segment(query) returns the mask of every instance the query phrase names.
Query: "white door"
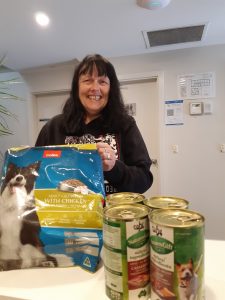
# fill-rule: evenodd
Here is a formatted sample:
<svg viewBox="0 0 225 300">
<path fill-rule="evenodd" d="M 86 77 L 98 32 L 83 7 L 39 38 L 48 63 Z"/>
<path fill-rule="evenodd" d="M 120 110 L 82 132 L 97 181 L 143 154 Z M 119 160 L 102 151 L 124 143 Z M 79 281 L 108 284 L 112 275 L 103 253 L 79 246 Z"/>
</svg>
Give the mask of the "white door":
<svg viewBox="0 0 225 300">
<path fill-rule="evenodd" d="M 69 92 L 58 92 L 56 93 L 40 94 L 36 96 L 36 107 L 38 124 L 37 125 L 37 135 L 40 131 L 40 130 L 47 121 L 54 116 L 61 113 L 64 105 L 69 96 Z"/>
<path fill-rule="evenodd" d="M 128 111 L 130 111 L 133 115 L 142 134 L 143 138 L 145 142 L 150 156 L 154 163 L 151 167 L 154 179 L 152 187 L 145 193 L 145 197 L 150 197 L 154 196 L 159 195 L 159 172 L 158 168 L 159 146 L 159 132 L 158 117 L 159 115 L 158 110 L 159 104 L 158 85 L 156 79 L 149 80 L 135 81 L 127 83 L 121 83 L 122 93 L 125 103 L 128 107 Z"/>
</svg>

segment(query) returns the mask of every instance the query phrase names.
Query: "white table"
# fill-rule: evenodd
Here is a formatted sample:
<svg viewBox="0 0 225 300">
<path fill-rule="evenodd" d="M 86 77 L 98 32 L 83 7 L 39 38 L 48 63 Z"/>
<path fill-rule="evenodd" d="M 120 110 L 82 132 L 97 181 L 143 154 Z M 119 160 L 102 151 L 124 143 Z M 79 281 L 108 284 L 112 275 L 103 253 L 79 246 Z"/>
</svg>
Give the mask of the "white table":
<svg viewBox="0 0 225 300">
<path fill-rule="evenodd" d="M 83 270 L 78 267 L 69 268 L 47 269 L 33 269 L 9 271 L 0 272 L 0 300 L 9 299 L 21 299 L 44 300 L 104 300 L 108 299 L 105 294 L 104 269 L 103 265 L 101 263 L 97 272 L 93 274 Z M 210 240 L 206 240 L 205 245 L 205 280 L 206 300 L 225 300 L 225 276 L 224 272 L 225 268 L 225 241 Z"/>
</svg>

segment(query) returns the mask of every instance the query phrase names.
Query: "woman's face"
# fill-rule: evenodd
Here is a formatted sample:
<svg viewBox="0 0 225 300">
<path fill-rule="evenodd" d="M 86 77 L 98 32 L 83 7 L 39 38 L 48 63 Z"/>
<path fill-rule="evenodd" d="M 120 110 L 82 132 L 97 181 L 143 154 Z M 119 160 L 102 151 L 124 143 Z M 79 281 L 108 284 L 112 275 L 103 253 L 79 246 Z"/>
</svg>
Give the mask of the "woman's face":
<svg viewBox="0 0 225 300">
<path fill-rule="evenodd" d="M 94 68 L 92 74 L 84 74 L 80 76 L 79 81 L 79 97 L 82 104 L 86 111 L 86 117 L 85 122 L 88 123 L 92 120 L 98 117 L 105 106 L 107 105 L 108 101 L 109 94 L 110 88 L 110 81 L 108 77 L 106 76 L 98 76 L 98 73 L 96 68 Z"/>
</svg>

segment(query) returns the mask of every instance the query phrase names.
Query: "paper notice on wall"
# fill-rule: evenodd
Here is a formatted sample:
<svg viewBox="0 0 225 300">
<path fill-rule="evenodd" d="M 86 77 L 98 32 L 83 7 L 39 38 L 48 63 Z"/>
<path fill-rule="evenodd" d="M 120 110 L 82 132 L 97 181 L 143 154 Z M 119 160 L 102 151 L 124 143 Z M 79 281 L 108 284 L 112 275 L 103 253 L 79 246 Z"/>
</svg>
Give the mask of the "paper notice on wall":
<svg viewBox="0 0 225 300">
<path fill-rule="evenodd" d="M 191 99 L 208 98 L 215 97 L 215 73 L 213 72 L 206 72 L 208 73 L 192 74 L 182 75 L 178 76 L 178 83 L 179 97 L 183 99 Z"/>
<path fill-rule="evenodd" d="M 165 124 L 168 125 L 183 125 L 183 118 L 184 120 L 183 113 L 183 100 L 168 100 L 166 101 L 165 102 Z"/>
</svg>

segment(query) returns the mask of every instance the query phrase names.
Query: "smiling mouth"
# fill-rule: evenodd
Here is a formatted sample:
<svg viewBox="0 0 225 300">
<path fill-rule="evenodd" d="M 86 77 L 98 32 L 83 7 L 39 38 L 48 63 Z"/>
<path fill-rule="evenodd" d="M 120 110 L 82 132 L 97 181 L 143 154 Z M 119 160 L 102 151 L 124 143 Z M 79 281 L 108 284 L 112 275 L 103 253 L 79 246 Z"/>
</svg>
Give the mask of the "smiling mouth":
<svg viewBox="0 0 225 300">
<path fill-rule="evenodd" d="M 100 95 L 91 95 L 93 96 L 89 96 L 87 97 L 91 100 L 98 101 L 102 98 L 101 97 Z"/>
</svg>

